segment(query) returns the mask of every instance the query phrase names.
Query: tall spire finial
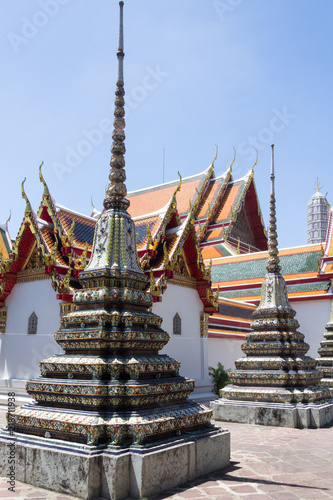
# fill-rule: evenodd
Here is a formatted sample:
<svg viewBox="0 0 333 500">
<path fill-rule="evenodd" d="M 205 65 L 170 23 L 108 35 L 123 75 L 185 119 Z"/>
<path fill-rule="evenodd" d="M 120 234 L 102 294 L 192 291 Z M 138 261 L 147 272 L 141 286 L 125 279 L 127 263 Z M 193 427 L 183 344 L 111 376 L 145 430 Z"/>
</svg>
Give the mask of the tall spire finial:
<svg viewBox="0 0 333 500">
<path fill-rule="evenodd" d="M 279 264 L 277 235 L 276 218 L 275 188 L 274 181 L 275 181 L 274 164 L 274 146 L 272 143 L 271 148 L 271 191 L 270 200 L 269 241 L 268 245 L 269 253 L 268 264 L 266 268 L 269 273 L 279 273 L 281 269 Z"/>
<path fill-rule="evenodd" d="M 317 180 L 315 188 L 316 192 L 317 192 L 319 193 L 323 186 L 320 186 L 319 179 L 317 176 Z"/>
<path fill-rule="evenodd" d="M 116 208 L 126 210 L 129 205 L 129 201 L 125 198 L 127 191 L 125 184 L 126 177 L 125 168 L 125 161 L 124 156 L 126 151 L 124 142 L 125 140 L 125 122 L 124 118 L 125 114 L 124 105 L 125 104 L 124 97 L 125 93 L 124 88 L 123 65 L 124 54 L 123 31 L 123 9 L 124 1 L 119 2 L 120 9 L 119 32 L 119 43 L 117 55 L 118 59 L 118 75 L 115 104 L 115 109 L 114 114 L 115 118 L 114 123 L 114 130 L 112 136 L 113 141 L 111 149 L 112 156 L 110 164 L 111 168 L 109 178 L 111 182 L 107 188 L 106 197 L 104 201 L 104 206 L 106 210 Z"/>
<path fill-rule="evenodd" d="M 119 4 L 120 8 L 119 30 L 119 39 L 117 56 L 118 58 L 118 81 L 124 82 L 123 69 L 124 49 L 124 45 L 123 24 L 123 8 L 124 2 L 120 0 Z"/>
</svg>

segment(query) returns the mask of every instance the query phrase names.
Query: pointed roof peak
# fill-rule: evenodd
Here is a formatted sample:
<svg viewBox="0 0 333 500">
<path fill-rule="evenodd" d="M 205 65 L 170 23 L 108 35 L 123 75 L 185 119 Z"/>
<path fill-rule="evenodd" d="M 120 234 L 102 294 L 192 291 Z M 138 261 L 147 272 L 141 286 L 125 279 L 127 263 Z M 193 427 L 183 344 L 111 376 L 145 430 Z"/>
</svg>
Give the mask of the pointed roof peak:
<svg viewBox="0 0 333 500">
<path fill-rule="evenodd" d="M 230 174 L 231 173 L 232 173 L 233 164 L 235 163 L 236 157 L 236 149 L 234 148 L 233 147 L 234 151 L 234 157 L 229 167 Z"/>
<path fill-rule="evenodd" d="M 216 160 L 218 156 L 218 147 L 219 146 L 215 145 L 216 149 L 216 153 L 214 158 L 210 166 L 214 171 L 214 165 Z"/>
<path fill-rule="evenodd" d="M 50 193 L 48 187 L 44 178 L 42 174 L 42 168 L 44 164 L 43 160 L 39 167 L 39 178 L 40 180 L 43 184 L 44 185 L 44 189 L 43 196 L 50 196 Z"/>
<path fill-rule="evenodd" d="M 25 215 L 30 214 L 32 211 L 31 205 L 29 200 L 26 194 L 24 187 L 24 185 L 26 181 L 26 177 L 25 177 L 21 185 L 22 197 L 26 202 Z"/>
</svg>

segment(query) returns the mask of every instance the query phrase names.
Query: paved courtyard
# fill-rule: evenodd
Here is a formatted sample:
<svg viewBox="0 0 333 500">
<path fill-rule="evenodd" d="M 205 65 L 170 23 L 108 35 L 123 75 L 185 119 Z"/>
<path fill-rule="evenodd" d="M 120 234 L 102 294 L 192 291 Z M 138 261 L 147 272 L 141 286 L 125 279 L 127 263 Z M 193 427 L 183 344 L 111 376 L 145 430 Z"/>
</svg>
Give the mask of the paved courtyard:
<svg viewBox="0 0 333 500">
<path fill-rule="evenodd" d="M 235 499 L 258 500 L 270 499 L 279 500 L 308 499 L 333 499 L 333 427 L 321 429 L 295 429 L 253 426 L 245 424 L 228 423 L 221 426 L 231 431 L 231 464 L 229 468 L 215 473 L 159 495 L 156 500 L 170 499 L 174 500 L 199 499 L 224 500 Z M 70 500 L 78 497 L 51 492 L 18 482 L 15 494 L 8 491 L 7 478 L 0 478 L 0 499 L 51 500 Z M 0 409 L 0 425 L 4 424 L 4 412 Z"/>
</svg>

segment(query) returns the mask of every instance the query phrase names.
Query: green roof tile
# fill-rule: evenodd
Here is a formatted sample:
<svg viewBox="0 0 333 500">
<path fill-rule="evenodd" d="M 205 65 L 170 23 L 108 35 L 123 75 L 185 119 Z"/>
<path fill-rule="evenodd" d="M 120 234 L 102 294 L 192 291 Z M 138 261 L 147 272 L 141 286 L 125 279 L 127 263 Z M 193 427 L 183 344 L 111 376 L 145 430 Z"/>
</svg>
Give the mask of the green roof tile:
<svg viewBox="0 0 333 500">
<path fill-rule="evenodd" d="M 215 282 L 240 280 L 240 279 L 263 278 L 266 274 L 267 258 L 250 261 L 243 261 L 226 264 L 217 265 L 212 267 L 212 281 Z M 317 259 L 322 257 L 320 251 L 308 252 L 282 256 L 280 258 L 281 272 L 283 275 L 294 274 L 317 271 Z"/>
</svg>

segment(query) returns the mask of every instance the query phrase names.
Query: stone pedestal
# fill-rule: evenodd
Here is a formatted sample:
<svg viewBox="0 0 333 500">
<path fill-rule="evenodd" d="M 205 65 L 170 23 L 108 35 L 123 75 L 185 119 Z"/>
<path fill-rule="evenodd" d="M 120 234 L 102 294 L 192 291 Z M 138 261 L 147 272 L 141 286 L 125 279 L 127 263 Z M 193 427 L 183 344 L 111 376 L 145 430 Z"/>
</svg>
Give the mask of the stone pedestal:
<svg viewBox="0 0 333 500">
<path fill-rule="evenodd" d="M 205 432 L 194 432 L 185 437 L 146 447 L 132 446 L 125 448 L 110 446 L 89 446 L 63 441 L 18 434 L 11 435 L 3 430 L 0 437 L 0 475 L 7 476 L 8 443 L 15 441 L 16 461 L 16 479 L 35 486 L 75 496 L 87 500 L 101 496 L 106 499 L 119 500 L 129 497 L 140 498 L 157 494 L 164 490 L 174 487 L 205 474 L 222 469 L 229 465 L 230 457 L 230 432 L 213 427 Z"/>
<path fill-rule="evenodd" d="M 220 421 L 245 423 L 257 425 L 278 426 L 296 428 L 320 428 L 332 424 L 333 420 L 333 399 L 316 403 L 310 403 L 306 404 L 302 403 L 277 403 L 242 401 L 234 401 L 221 398 L 221 399 L 211 402 L 210 406 L 213 411 L 213 419 Z"/>
</svg>

